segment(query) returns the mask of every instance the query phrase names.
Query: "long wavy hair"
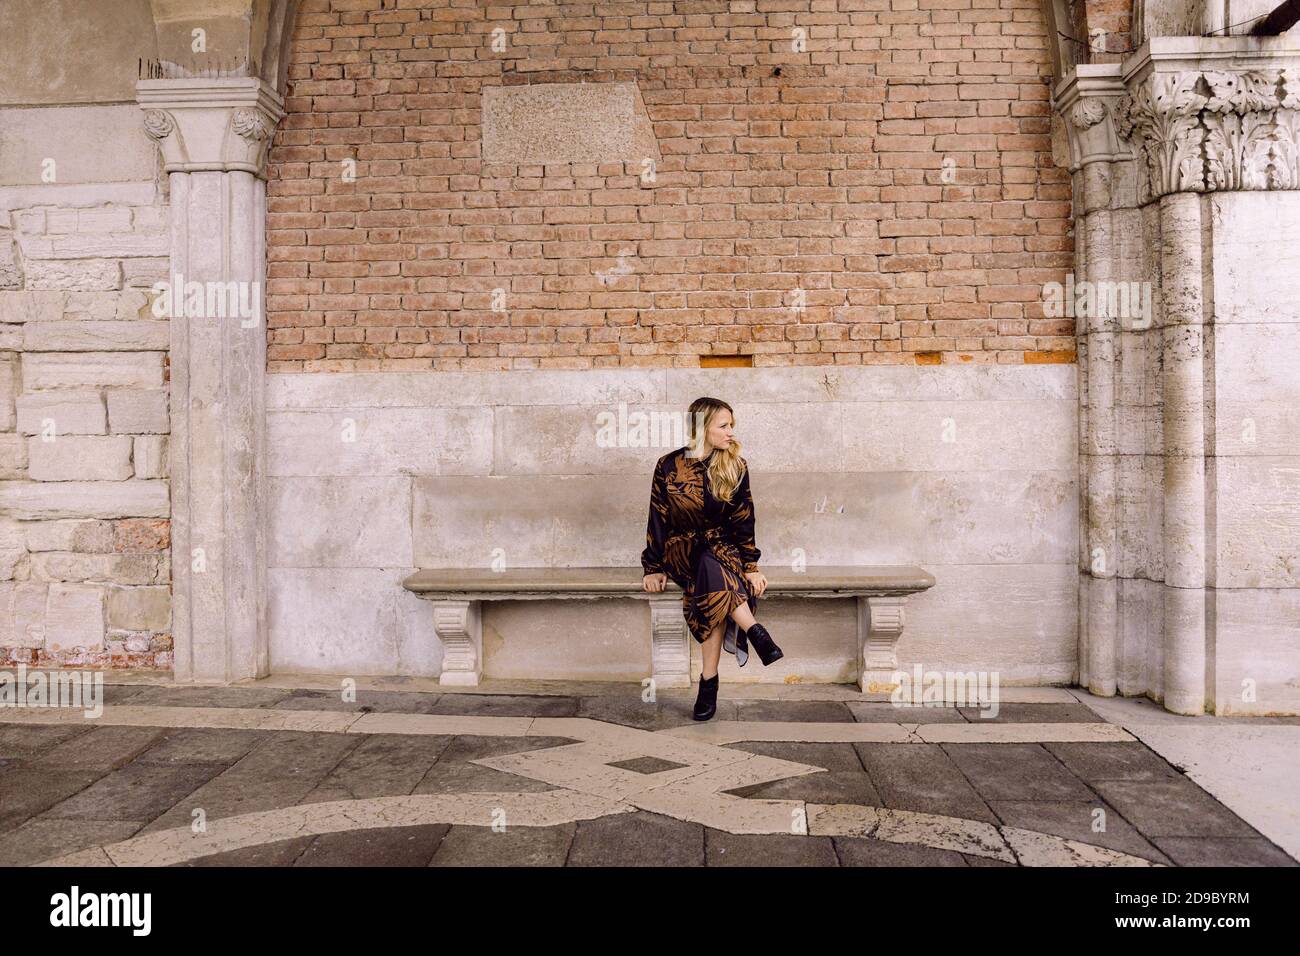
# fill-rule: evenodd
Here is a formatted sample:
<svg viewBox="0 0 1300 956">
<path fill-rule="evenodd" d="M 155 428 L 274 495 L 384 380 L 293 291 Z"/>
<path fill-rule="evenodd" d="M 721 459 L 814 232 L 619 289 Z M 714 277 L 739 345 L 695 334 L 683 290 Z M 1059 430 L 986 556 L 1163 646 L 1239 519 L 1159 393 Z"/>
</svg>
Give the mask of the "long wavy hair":
<svg viewBox="0 0 1300 956">
<path fill-rule="evenodd" d="M 722 502 L 729 502 L 744 473 L 744 465 L 741 459 L 741 443 L 733 437 L 733 441 L 728 448 L 718 449 L 708 467 L 709 484 L 713 496 Z M 704 396 L 693 401 L 688 410 L 689 449 L 692 456 L 703 457 L 708 451 L 706 438 L 707 430 L 717 413 L 724 410 L 730 413 L 735 425 L 735 415 L 730 405 L 720 399 Z"/>
</svg>

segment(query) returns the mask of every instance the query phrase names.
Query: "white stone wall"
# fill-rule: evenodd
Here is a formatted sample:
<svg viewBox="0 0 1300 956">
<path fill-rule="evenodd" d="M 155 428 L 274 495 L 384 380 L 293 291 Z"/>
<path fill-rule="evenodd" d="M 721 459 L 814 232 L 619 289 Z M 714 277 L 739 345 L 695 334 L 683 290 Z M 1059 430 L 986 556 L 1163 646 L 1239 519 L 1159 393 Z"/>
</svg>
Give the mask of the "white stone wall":
<svg viewBox="0 0 1300 956">
<path fill-rule="evenodd" d="M 1214 333 L 1211 354 L 1215 403 L 1212 413 L 1214 455 L 1206 481 L 1214 504 L 1215 521 L 1209 535 L 1214 603 L 1215 692 L 1226 713 L 1300 713 L 1300 193 L 1234 192 L 1207 197 L 1206 216 L 1213 253 Z"/>
<path fill-rule="evenodd" d="M 167 275 L 168 210 L 156 184 L 155 152 L 140 127 L 137 107 L 106 106 L 69 109 L 4 109 L 4 126 L 33 134 L 6 139 L 0 186 L 0 660 L 164 668 L 171 666 L 169 516 L 167 469 L 169 323 L 153 317 L 148 288 Z M 54 181 L 42 181 L 48 167 Z"/>
<path fill-rule="evenodd" d="M 268 377 L 269 635 L 273 670 L 437 674 L 440 658 L 429 605 L 403 591 L 399 581 L 415 567 L 566 566 L 640 566 L 653 461 L 671 447 L 599 447 L 596 416 L 603 412 L 681 412 L 699 394 L 714 395 L 732 403 L 752 478 L 763 564 L 856 564 L 920 564 L 936 575 L 937 587 L 910 602 L 899 661 L 939 669 L 997 669 L 1006 683 L 1069 683 L 1076 667 L 1078 503 L 1075 367 L 1051 365 L 429 373 L 282 374 Z M 649 673 L 648 611 L 637 601 L 574 605 L 558 602 L 488 608 L 484 616 L 486 675 L 634 679 Z M 773 601 L 764 613 L 785 648 L 806 664 L 801 680 L 851 680 L 854 650 L 852 601 Z M 762 679 L 761 668 L 746 667 L 744 679 Z"/>
</svg>

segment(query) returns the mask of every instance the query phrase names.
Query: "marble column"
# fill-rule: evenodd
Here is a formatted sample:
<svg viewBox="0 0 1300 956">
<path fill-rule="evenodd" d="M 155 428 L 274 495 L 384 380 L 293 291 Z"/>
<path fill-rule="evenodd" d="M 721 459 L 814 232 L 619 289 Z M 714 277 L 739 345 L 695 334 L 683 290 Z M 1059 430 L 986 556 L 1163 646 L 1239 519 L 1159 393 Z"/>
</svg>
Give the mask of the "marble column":
<svg viewBox="0 0 1300 956">
<path fill-rule="evenodd" d="M 1097 695 L 1114 695 L 1117 690 L 1119 614 L 1119 447 L 1116 405 L 1117 359 L 1121 330 L 1118 316 L 1086 311 L 1075 315 L 1079 385 L 1080 594 L 1079 683 Z M 1119 281 L 1127 269 L 1120 234 L 1131 225 L 1136 197 L 1131 185 L 1132 153 L 1117 139 L 1113 111 L 1124 91 L 1118 64 L 1080 64 L 1057 86 L 1053 101 L 1066 127 L 1074 197 L 1075 245 L 1074 288 L 1084 283 Z"/>
<path fill-rule="evenodd" d="M 265 162 L 271 134 L 284 112 L 280 96 L 256 78 L 141 80 L 136 89 L 147 133 L 158 142 L 170 191 L 171 239 L 170 365 L 173 624 L 176 681 L 225 682 L 269 674 L 265 602 L 264 467 L 266 211 Z"/>
</svg>

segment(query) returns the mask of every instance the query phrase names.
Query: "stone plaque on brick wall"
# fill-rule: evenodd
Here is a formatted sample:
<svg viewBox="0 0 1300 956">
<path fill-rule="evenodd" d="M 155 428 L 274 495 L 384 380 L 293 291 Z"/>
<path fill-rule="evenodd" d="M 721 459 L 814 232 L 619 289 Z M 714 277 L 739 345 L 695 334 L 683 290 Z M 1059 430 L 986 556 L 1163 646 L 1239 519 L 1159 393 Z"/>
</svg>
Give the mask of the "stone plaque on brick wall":
<svg viewBox="0 0 1300 956">
<path fill-rule="evenodd" d="M 634 162 L 659 156 L 645 108 L 635 83 L 554 83 L 504 87 L 490 87 L 483 89 L 482 108 L 483 160 L 488 163 L 528 164 Z"/>
</svg>

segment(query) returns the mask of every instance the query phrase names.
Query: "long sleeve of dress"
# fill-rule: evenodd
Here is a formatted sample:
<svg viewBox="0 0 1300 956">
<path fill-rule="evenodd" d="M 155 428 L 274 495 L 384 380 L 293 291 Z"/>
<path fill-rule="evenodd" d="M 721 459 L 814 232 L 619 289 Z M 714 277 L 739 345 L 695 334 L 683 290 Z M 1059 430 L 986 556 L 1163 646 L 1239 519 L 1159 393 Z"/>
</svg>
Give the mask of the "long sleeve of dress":
<svg viewBox="0 0 1300 956">
<path fill-rule="evenodd" d="M 668 531 L 668 503 L 666 481 L 662 468 L 656 465 L 652 485 L 646 536 L 646 545 L 641 557 L 644 574 L 664 573 L 663 565 L 665 542 Z"/>
<path fill-rule="evenodd" d="M 733 540 L 739 550 L 743 565 L 743 571 L 747 573 L 758 570 L 758 563 L 761 553 L 755 543 L 755 523 L 756 519 L 749 479 L 749 471 L 746 467 L 736 492 L 736 507 L 733 514 L 731 532 Z"/>
</svg>

